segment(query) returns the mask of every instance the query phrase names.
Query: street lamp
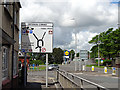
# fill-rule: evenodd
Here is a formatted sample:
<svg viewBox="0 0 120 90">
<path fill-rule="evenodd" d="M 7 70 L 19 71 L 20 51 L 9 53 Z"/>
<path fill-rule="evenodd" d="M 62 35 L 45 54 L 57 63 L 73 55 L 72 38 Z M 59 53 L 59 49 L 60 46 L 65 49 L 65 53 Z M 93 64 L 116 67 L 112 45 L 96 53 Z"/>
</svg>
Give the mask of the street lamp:
<svg viewBox="0 0 120 90">
<path fill-rule="evenodd" d="M 75 71 L 77 71 L 77 63 L 76 61 L 77 57 L 76 59 L 77 55 L 77 34 L 75 33 L 75 47 L 76 45 L 75 50 Z M 70 20 L 74 20 L 75 24 L 76 25 L 77 25 L 75 19 L 73 18 Z M 75 32 L 75 28 L 74 31 Z"/>
</svg>

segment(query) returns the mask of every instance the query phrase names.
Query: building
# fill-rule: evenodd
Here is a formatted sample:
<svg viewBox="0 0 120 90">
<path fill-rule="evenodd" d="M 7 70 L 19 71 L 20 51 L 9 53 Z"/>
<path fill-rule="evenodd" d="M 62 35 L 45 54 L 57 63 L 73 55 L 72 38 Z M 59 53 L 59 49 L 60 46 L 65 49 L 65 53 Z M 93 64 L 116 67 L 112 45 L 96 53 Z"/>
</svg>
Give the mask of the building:
<svg viewBox="0 0 120 90">
<path fill-rule="evenodd" d="M 1 74 L 0 75 L 0 89 L 11 88 L 11 87 L 16 88 L 18 85 L 18 59 L 19 43 L 19 14 L 21 6 L 20 2 L 6 2 L 6 0 L 0 0 L 0 35 L 1 33 L 0 38 L 0 46 L 1 44 L 0 51 L 0 73 L 3 73 Z M 7 5 L 8 4 L 10 5 Z"/>
</svg>

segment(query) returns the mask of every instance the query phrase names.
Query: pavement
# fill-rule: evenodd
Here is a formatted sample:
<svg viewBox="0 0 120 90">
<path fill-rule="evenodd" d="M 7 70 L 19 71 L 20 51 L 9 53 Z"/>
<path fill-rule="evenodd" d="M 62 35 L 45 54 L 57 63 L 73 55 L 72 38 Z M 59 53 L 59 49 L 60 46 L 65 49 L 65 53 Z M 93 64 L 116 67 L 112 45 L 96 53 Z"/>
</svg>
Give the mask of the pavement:
<svg viewBox="0 0 120 90">
<path fill-rule="evenodd" d="M 46 87 L 46 71 L 44 70 L 42 71 L 31 71 L 27 72 L 28 76 L 27 77 L 27 86 L 22 88 L 22 90 L 24 89 L 25 90 L 34 90 L 32 89 L 37 90 L 57 90 L 57 89 L 61 90 L 61 88 L 59 84 L 56 80 L 55 74 L 56 76 L 55 71 L 48 71 L 48 87 Z"/>
</svg>

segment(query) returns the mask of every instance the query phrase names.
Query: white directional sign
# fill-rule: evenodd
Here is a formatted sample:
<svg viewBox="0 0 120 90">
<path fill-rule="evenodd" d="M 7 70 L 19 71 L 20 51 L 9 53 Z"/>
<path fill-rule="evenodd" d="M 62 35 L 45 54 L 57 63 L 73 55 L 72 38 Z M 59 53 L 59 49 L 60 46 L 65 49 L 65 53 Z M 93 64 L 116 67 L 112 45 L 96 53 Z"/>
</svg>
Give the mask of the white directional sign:
<svg viewBox="0 0 120 90">
<path fill-rule="evenodd" d="M 53 23 L 49 22 L 28 22 L 30 23 L 26 22 L 22 22 L 21 25 L 21 36 L 22 42 L 21 44 L 22 52 L 29 52 L 44 53 L 52 53 L 53 51 L 53 43 L 52 45 L 53 41 Z"/>
</svg>

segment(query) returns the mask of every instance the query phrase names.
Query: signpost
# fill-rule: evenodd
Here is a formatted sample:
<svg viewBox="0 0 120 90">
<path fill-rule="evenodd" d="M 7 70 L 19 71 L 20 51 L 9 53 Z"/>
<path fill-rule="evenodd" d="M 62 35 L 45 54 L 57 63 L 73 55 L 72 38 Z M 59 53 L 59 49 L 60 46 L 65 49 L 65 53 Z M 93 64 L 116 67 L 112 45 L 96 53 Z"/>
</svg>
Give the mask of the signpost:
<svg viewBox="0 0 120 90">
<path fill-rule="evenodd" d="M 80 50 L 80 59 L 83 60 L 81 59 L 85 60 L 88 60 L 88 51 L 86 50 Z"/>
<path fill-rule="evenodd" d="M 112 75 L 116 75 L 116 68 L 114 67 L 112 67 Z"/>
<path fill-rule="evenodd" d="M 21 27 L 22 27 L 21 33 L 22 39 L 21 37 L 22 41 L 21 46 L 23 52 L 28 52 L 43 53 L 52 53 L 53 51 L 52 43 L 53 41 L 52 42 L 53 34 L 53 23 L 47 22 L 42 22 L 44 23 L 40 22 L 38 23 L 34 22 L 28 23 L 23 22 Z"/>
<path fill-rule="evenodd" d="M 65 65 L 67 60 L 65 60 L 69 58 L 70 52 L 66 50 L 64 52 L 65 61 Z"/>
<path fill-rule="evenodd" d="M 21 46 L 22 52 L 27 53 L 27 52 L 40 53 L 45 53 L 46 55 L 46 87 L 48 87 L 48 53 L 52 53 L 53 51 L 53 23 L 49 22 L 22 22 L 21 25 Z M 26 66 L 26 59 L 25 61 L 25 68 Z M 24 75 L 26 75 L 25 72 Z M 26 79 L 27 78 L 23 79 L 26 80 Z M 26 55 L 25 56 L 26 58 Z"/>
<path fill-rule="evenodd" d="M 103 60 L 101 60 L 102 65 L 103 64 Z"/>
</svg>

